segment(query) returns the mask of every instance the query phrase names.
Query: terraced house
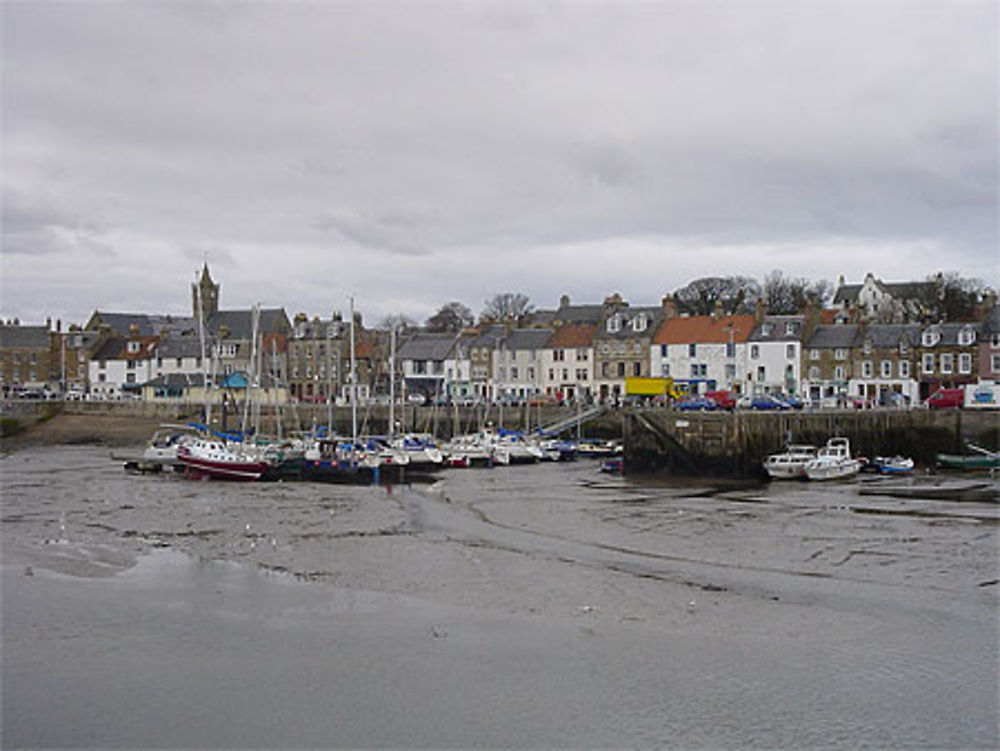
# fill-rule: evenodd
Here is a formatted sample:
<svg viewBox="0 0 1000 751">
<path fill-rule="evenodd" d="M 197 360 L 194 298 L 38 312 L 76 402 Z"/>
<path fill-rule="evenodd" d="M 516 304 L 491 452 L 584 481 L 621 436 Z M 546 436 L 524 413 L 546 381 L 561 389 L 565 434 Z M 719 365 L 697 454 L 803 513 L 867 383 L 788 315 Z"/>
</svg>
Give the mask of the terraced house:
<svg viewBox="0 0 1000 751">
<path fill-rule="evenodd" d="M 918 375 L 920 399 L 925 399 L 940 388 L 949 388 L 974 383 L 978 380 L 979 348 L 978 344 L 979 324 L 971 323 L 939 323 L 923 327 L 918 345 L 919 371 Z"/>
<path fill-rule="evenodd" d="M 631 377 L 647 377 L 651 376 L 650 349 L 653 337 L 664 315 L 663 306 L 631 308 L 617 293 L 605 298 L 603 319 L 594 336 L 594 378 L 597 398 L 602 402 L 619 403 L 626 393 L 626 378 Z"/>
<path fill-rule="evenodd" d="M 757 325 L 753 315 L 727 316 L 717 312 L 710 316 L 691 316 L 669 317 L 661 323 L 653 339 L 651 350 L 651 366 L 653 375 L 672 378 L 675 383 L 692 395 L 718 389 L 740 393 L 744 385 L 740 375 L 744 370 L 747 357 L 747 341 Z"/>
<path fill-rule="evenodd" d="M 37 390 L 46 389 L 58 380 L 53 338 L 50 332 L 50 325 L 22 325 L 17 320 L 0 324 L 0 386 L 5 394 L 22 389 Z"/>
</svg>

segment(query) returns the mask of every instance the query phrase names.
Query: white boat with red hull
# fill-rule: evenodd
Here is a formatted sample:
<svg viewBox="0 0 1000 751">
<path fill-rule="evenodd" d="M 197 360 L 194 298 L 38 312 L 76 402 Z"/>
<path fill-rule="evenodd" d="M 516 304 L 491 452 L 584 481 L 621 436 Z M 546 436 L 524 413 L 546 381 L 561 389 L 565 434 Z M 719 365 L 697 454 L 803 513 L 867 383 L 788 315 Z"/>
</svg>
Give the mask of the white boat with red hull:
<svg viewBox="0 0 1000 751">
<path fill-rule="evenodd" d="M 199 438 L 177 447 L 177 460 L 184 466 L 186 475 L 190 477 L 207 477 L 221 479 L 249 481 L 257 480 L 270 466 L 269 462 L 252 452 L 232 448 L 223 441 L 203 438 Z"/>
</svg>

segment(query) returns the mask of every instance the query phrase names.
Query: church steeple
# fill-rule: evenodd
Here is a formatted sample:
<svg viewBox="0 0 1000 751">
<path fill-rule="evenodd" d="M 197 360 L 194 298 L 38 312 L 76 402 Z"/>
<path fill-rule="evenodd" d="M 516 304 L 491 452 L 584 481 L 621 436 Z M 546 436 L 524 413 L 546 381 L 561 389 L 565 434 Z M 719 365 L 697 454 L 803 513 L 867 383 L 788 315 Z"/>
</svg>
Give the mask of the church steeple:
<svg viewBox="0 0 1000 751">
<path fill-rule="evenodd" d="M 198 282 L 192 284 L 192 305 L 193 315 L 196 319 L 199 314 L 198 306 L 200 301 L 203 320 L 208 321 L 219 309 L 219 293 L 220 285 L 212 281 L 206 260 Z"/>
</svg>

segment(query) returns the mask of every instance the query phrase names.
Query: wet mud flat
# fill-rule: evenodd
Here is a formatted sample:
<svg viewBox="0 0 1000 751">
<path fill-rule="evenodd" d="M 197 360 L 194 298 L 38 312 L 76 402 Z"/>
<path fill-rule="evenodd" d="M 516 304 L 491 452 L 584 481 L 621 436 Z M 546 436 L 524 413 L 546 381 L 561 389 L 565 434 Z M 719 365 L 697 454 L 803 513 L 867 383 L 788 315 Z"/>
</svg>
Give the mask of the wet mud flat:
<svg viewBox="0 0 1000 751">
<path fill-rule="evenodd" d="M 862 496 L 856 486 L 775 485 L 755 487 L 646 483 L 600 475 L 591 463 L 452 472 L 430 486 L 352 488 L 301 483 L 240 485 L 125 474 L 98 449 L 53 447 L 3 458 L 3 746 L 346 747 L 728 746 L 990 747 L 997 746 L 997 516 L 995 504 Z"/>
</svg>

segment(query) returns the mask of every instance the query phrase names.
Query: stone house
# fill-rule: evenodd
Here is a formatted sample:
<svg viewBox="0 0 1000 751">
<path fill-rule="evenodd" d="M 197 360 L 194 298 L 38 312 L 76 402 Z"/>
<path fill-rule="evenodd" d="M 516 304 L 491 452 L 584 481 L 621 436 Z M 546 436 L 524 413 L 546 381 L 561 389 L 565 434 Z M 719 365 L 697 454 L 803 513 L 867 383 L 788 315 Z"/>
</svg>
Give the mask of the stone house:
<svg viewBox="0 0 1000 751">
<path fill-rule="evenodd" d="M 852 323 L 869 322 L 893 323 L 919 322 L 934 314 L 934 302 L 937 292 L 934 282 L 919 282 L 885 283 L 869 272 L 861 284 L 845 284 L 844 276 L 840 278 L 833 302 Z"/>
<path fill-rule="evenodd" d="M 653 336 L 665 314 L 664 306 L 631 308 L 616 292 L 604 300 L 602 320 L 594 335 L 594 380 L 597 399 L 602 402 L 618 403 L 626 395 L 626 379 L 630 377 L 649 377 L 651 373 L 650 352 Z"/>
<path fill-rule="evenodd" d="M 22 325 L 18 320 L 0 324 L 0 385 L 5 395 L 20 389 L 40 390 L 53 388 L 59 381 L 57 351 L 54 345 L 55 341 L 50 331 L 51 325 Z"/>
</svg>

